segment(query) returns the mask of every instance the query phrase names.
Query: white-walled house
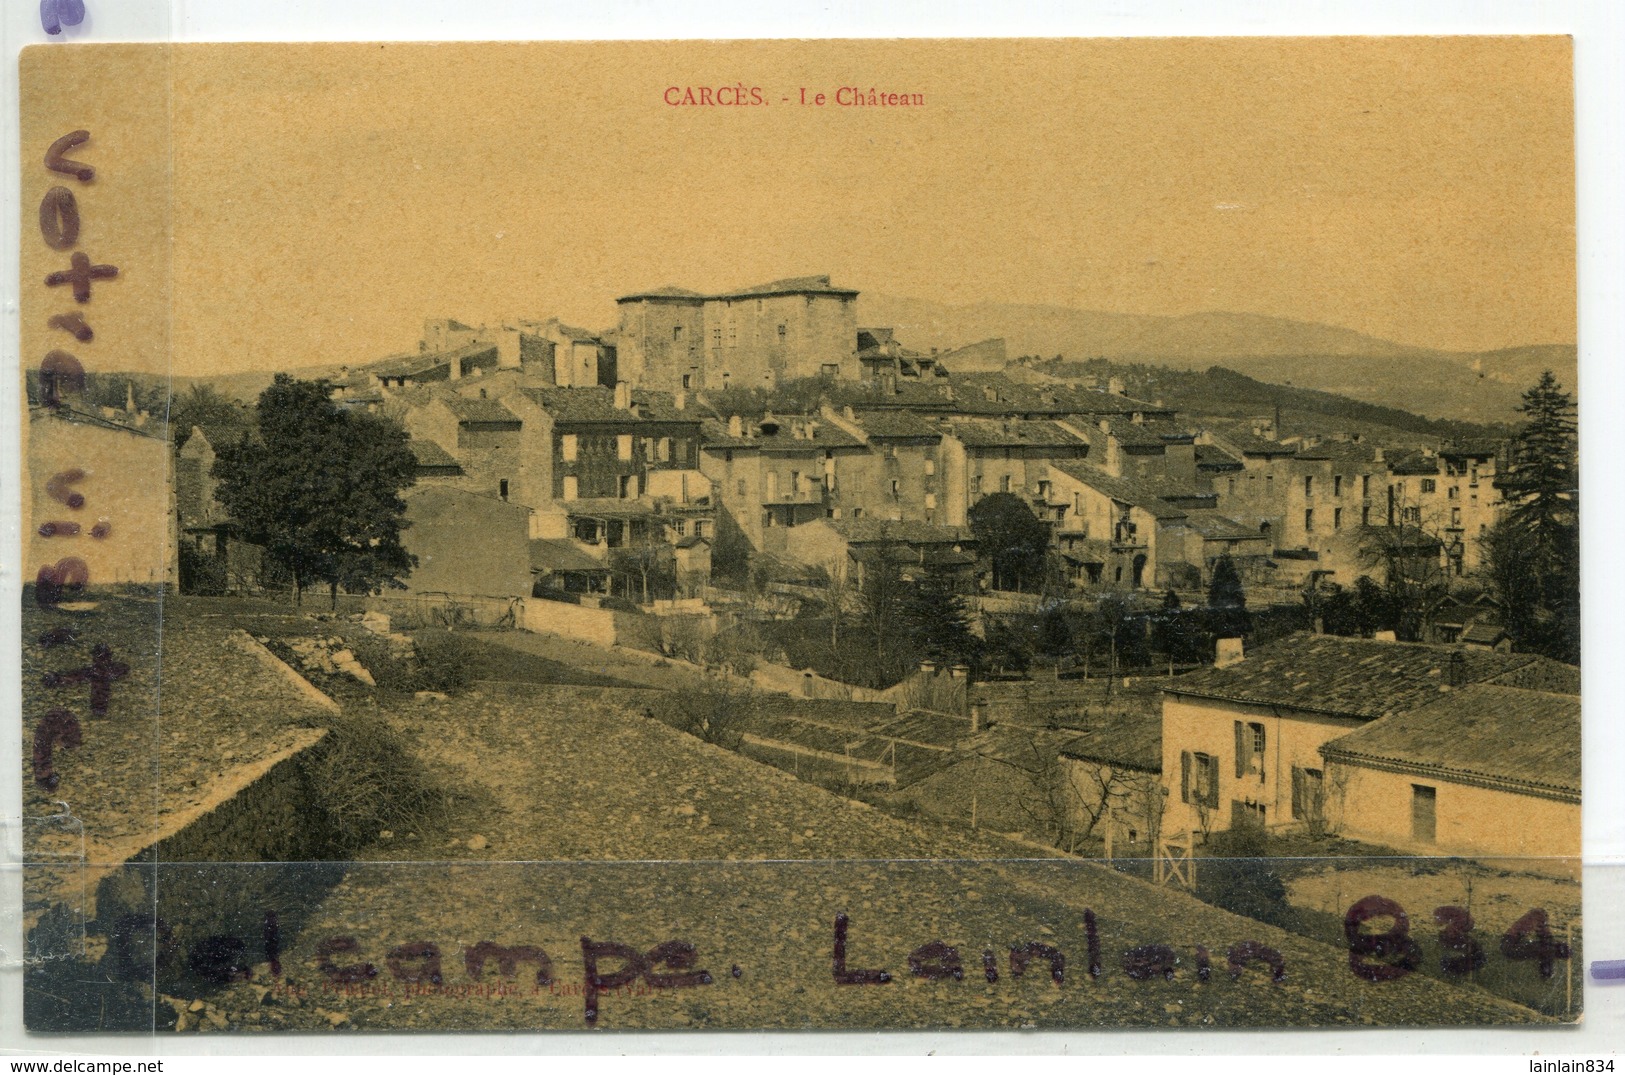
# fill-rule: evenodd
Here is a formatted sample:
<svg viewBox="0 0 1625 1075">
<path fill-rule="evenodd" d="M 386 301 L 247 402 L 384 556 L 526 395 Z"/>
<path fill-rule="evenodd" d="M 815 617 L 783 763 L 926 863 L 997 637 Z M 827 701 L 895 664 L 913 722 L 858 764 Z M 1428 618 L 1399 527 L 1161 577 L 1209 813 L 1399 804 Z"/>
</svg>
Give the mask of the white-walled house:
<svg viewBox="0 0 1625 1075">
<path fill-rule="evenodd" d="M 1329 774 L 1322 747 L 1421 709 L 1477 684 L 1526 689 L 1530 693 L 1578 694 L 1578 669 L 1534 655 L 1317 635 L 1297 635 L 1266 645 L 1232 663 L 1179 677 L 1163 689 L 1162 768 L 1169 795 L 1165 831 L 1212 833 L 1249 820 L 1269 827 L 1341 828 L 1351 834 L 1395 831 L 1362 813 L 1361 800 L 1339 801 L 1351 780 L 1340 770 Z M 1559 745 L 1578 752 L 1578 724 Z M 1517 853 L 1510 842 L 1501 839 L 1483 849 Z"/>
<path fill-rule="evenodd" d="M 1519 868 L 1573 875 L 1578 866 L 1581 833 L 1580 700 L 1574 695 L 1482 683 L 1449 692 L 1415 710 L 1385 717 L 1321 747 L 1330 783 L 1337 789 L 1332 820 L 1343 834 L 1413 852 L 1523 858 Z"/>
</svg>

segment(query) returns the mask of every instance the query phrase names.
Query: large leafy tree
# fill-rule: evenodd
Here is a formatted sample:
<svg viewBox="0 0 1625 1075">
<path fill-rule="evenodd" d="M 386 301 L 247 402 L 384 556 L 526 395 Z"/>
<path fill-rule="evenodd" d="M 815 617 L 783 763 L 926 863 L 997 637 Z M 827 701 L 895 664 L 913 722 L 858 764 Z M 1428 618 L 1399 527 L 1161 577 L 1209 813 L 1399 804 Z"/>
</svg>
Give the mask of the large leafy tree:
<svg viewBox="0 0 1625 1075">
<path fill-rule="evenodd" d="M 1049 529 L 1018 495 L 1000 492 L 984 497 L 969 510 L 968 521 L 981 552 L 990 559 L 994 589 L 1039 591 L 1046 581 L 1046 554 L 1050 536 Z"/>
<path fill-rule="evenodd" d="M 340 587 L 352 592 L 373 592 L 385 587 L 398 587 L 417 561 L 401 544 L 405 507 L 399 493 L 415 481 L 415 464 L 403 429 L 383 416 L 337 408 L 331 401 L 325 384 L 279 374 L 259 398 L 256 411 L 259 440 L 220 447 L 213 473 L 219 482 L 217 496 L 248 539 L 262 545 L 268 556 L 290 574 L 296 604 L 307 587 L 326 584 L 334 604 Z"/>
<path fill-rule="evenodd" d="M 1526 392 L 1521 410 L 1527 422 L 1512 444 L 1508 469 L 1499 482 L 1507 502 L 1507 511 L 1488 536 L 1486 549 L 1491 580 L 1505 611 L 1507 629 L 1521 648 L 1577 664 L 1579 660 L 1579 542 L 1576 413 L 1572 398 L 1564 392 L 1551 371 L 1545 371 L 1538 383 Z"/>
</svg>

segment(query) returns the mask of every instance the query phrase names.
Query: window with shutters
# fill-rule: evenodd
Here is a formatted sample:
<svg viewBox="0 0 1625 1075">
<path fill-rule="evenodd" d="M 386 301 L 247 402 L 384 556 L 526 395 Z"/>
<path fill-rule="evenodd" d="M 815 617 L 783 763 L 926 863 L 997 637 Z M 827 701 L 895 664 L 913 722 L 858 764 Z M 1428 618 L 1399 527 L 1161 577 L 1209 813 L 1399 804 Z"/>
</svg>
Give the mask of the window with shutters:
<svg viewBox="0 0 1625 1075">
<path fill-rule="evenodd" d="M 1256 777 L 1261 783 L 1265 773 L 1265 757 L 1266 735 L 1264 725 L 1260 723 L 1236 721 L 1234 725 L 1235 747 L 1235 774 L 1237 778 Z"/>
<path fill-rule="evenodd" d="M 1182 767 L 1181 796 L 1183 802 L 1198 806 L 1217 807 L 1219 802 L 1219 761 L 1217 757 L 1203 753 L 1186 751 L 1181 754 Z"/>
</svg>

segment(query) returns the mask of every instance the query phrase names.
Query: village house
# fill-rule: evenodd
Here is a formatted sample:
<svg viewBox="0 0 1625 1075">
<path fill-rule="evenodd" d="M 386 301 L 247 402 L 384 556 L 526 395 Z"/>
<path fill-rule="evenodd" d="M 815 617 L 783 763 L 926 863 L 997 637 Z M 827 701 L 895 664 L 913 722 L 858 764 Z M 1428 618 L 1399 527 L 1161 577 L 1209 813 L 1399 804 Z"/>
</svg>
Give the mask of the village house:
<svg viewBox="0 0 1625 1075">
<path fill-rule="evenodd" d="M 827 407 L 821 412 L 826 420 L 857 438 L 867 449 L 846 460 L 836 517 L 868 518 L 938 522 L 943 514 L 939 457 L 943 431 L 937 423 L 906 411 L 854 411 L 849 407 L 839 412 Z"/>
<path fill-rule="evenodd" d="M 1046 503 L 1049 465 L 1060 460 L 1082 460 L 1091 449 L 1087 439 L 1060 422 L 1039 420 L 954 419 L 945 421 L 941 446 L 944 523 L 950 526 L 965 526 L 971 509 L 988 494 L 1011 493 L 1032 505 Z"/>
<path fill-rule="evenodd" d="M 673 287 L 621 296 L 617 339 L 621 377 L 638 386 L 669 391 L 769 387 L 789 379 L 818 376 L 858 379 L 856 300 L 858 292 L 833 286 L 828 275 L 786 279 L 725 293 L 708 295 Z"/>
<path fill-rule="evenodd" d="M 1055 549 L 1069 566 L 1073 583 L 1080 586 L 1148 587 L 1193 589 L 1207 579 L 1220 555 L 1231 555 L 1244 565 L 1267 556 L 1267 545 L 1257 534 L 1211 508 L 1212 494 L 1174 483 L 1115 476 L 1090 463 L 1083 460 L 1053 463 L 1047 468 L 1043 517 L 1052 523 Z"/>
<path fill-rule="evenodd" d="M 518 391 L 551 419 L 552 499 L 569 519 L 569 536 L 585 545 L 607 549 L 672 542 L 688 537 L 714 537 L 713 486 L 699 469 L 700 420 L 687 406 L 687 396 L 635 390 L 622 381 L 612 389 L 597 387 L 522 389 Z"/>
<path fill-rule="evenodd" d="M 1141 858 L 1153 853 L 1166 807 L 1161 775 L 1161 720 L 1157 714 L 1129 710 L 1104 716 L 1099 725 L 1082 734 L 1068 738 L 1059 746 L 1058 757 L 1070 790 L 1068 804 L 1074 812 L 1073 825 L 1080 828 L 1091 824 L 1112 857 L 1125 853 Z"/>
<path fill-rule="evenodd" d="M 550 448 L 552 420 L 548 414 L 520 393 L 510 393 L 500 400 L 480 394 L 471 397 L 441 387 L 400 390 L 385 411 L 396 415 L 411 437 L 420 479 L 456 487 L 537 508 L 550 502 L 554 461 Z"/>
<path fill-rule="evenodd" d="M 1353 829 L 1378 822 L 1348 813 L 1341 774 L 1328 772 L 1322 749 L 1368 727 L 1372 738 L 1387 744 L 1375 727 L 1417 728 L 1415 719 L 1397 723 L 1389 718 L 1413 713 L 1477 684 L 1577 695 L 1579 670 L 1535 655 L 1305 634 L 1270 643 L 1242 656 L 1240 640 L 1222 640 L 1216 667 L 1178 677 L 1163 688 L 1162 769 L 1169 794 L 1168 832 L 1209 833 L 1252 822 L 1268 828 Z M 1558 728 L 1554 739 L 1571 733 Z"/>
<path fill-rule="evenodd" d="M 194 426 L 181 449 L 174 455 L 174 486 L 178 539 L 194 554 L 212 561 L 218 570 L 218 583 L 233 591 L 253 589 L 260 585 L 264 549 L 243 539 L 239 529 L 230 518 L 216 496 L 218 483 L 212 473 L 217 457 L 213 446 L 204 430 Z M 183 570 L 180 580 L 183 589 L 189 589 L 199 582 Z"/>
<path fill-rule="evenodd" d="M 787 531 L 809 522 L 855 512 L 861 516 L 862 476 L 857 466 L 869 454 L 859 434 L 823 415 L 764 415 L 758 418 L 730 416 L 726 424 L 708 420 L 703 427 L 701 471 L 714 481 L 721 507 L 755 551 L 774 553 L 783 551 Z"/>
<path fill-rule="evenodd" d="M 1501 863 L 1509 868 L 1575 876 L 1581 849 L 1581 715 L 1578 695 L 1497 685 L 1492 680 L 1452 690 L 1413 710 L 1390 714 L 1321 746 L 1326 784 L 1333 789 L 1330 821 L 1343 834 L 1413 853 L 1519 860 Z"/>
<path fill-rule="evenodd" d="M 867 517 L 860 519 L 821 519 L 787 532 L 783 554 L 795 562 L 826 571 L 838 583 L 851 582 L 859 586 L 878 563 L 891 562 L 903 578 L 915 581 L 930 576 L 948 580 L 961 593 L 975 590 L 977 562 L 975 539 L 967 528 L 934 525 L 916 521 L 896 521 Z"/>
</svg>

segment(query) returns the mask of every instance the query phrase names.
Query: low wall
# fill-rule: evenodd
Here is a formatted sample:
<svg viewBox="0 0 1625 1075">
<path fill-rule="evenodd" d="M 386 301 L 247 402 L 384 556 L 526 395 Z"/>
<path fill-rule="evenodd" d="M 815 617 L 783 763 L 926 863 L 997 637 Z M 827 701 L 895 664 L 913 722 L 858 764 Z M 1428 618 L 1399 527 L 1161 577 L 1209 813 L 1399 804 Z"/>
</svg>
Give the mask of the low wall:
<svg viewBox="0 0 1625 1075">
<path fill-rule="evenodd" d="M 650 616 L 543 599 L 519 602 L 518 626 L 532 632 L 554 634 L 604 646 L 617 646 L 659 652 L 661 648 L 662 630 L 660 621 Z"/>
<path fill-rule="evenodd" d="M 387 613 L 398 628 L 433 627 L 516 627 L 521 625 L 528 601 L 518 597 L 423 592 L 410 594 L 381 594 L 368 597 L 364 607 Z"/>
<path fill-rule="evenodd" d="M 874 702 L 891 702 L 887 691 L 871 689 L 820 676 L 815 673 L 766 662 L 758 662 L 750 676 L 751 683 L 761 689 L 800 697 L 832 700 Z"/>
<path fill-rule="evenodd" d="M 806 698 L 891 704 L 900 712 L 922 710 L 961 715 L 969 714 L 968 680 L 945 669 L 917 670 L 890 688 L 872 689 L 821 676 L 813 672 L 767 662 L 758 662 L 750 676 L 751 683 L 760 689 Z"/>
<path fill-rule="evenodd" d="M 85 910 L 92 931 L 106 938 L 105 950 L 94 972 L 109 980 L 150 980 L 161 990 L 210 987 L 210 953 L 230 947 L 227 938 L 242 939 L 241 958 L 263 963 L 265 956 L 252 954 L 263 942 L 268 913 L 273 914 L 281 937 L 290 942 L 328 891 L 344 877 L 344 863 L 330 860 L 338 841 L 320 809 L 304 760 L 319 749 L 327 733 L 321 729 L 303 730 L 271 758 L 232 773 L 193 811 L 172 821 L 165 835 L 119 864 L 96 870 L 93 903 Z"/>
</svg>

